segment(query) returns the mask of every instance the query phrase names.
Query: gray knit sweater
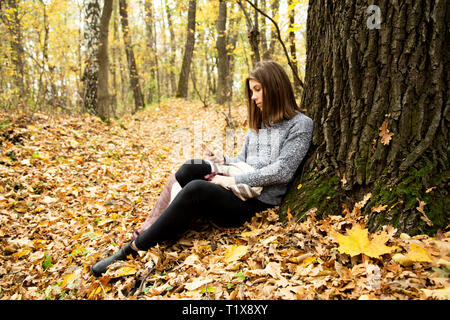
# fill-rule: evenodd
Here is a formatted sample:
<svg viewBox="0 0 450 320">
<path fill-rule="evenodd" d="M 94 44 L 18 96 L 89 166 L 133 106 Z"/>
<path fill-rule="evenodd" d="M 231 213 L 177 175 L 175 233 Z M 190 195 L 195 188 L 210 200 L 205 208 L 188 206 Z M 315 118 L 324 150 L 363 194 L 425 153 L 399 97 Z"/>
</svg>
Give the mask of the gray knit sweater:
<svg viewBox="0 0 450 320">
<path fill-rule="evenodd" d="M 253 130 L 249 130 L 246 135 L 242 148 L 235 158 L 230 158 L 225 155 L 225 163 L 232 163 L 241 161 L 245 162 L 257 170 L 252 172 L 235 176 L 236 183 L 246 184 L 252 187 L 263 186 L 262 194 L 256 198 L 263 202 L 274 205 L 279 205 L 283 196 L 286 192 L 288 183 L 293 179 L 296 170 L 308 151 L 311 142 L 313 130 L 313 121 L 308 117 L 299 111 L 296 116 L 289 120 L 285 120 L 274 124 L 270 127 L 262 126 L 258 133 Z"/>
</svg>

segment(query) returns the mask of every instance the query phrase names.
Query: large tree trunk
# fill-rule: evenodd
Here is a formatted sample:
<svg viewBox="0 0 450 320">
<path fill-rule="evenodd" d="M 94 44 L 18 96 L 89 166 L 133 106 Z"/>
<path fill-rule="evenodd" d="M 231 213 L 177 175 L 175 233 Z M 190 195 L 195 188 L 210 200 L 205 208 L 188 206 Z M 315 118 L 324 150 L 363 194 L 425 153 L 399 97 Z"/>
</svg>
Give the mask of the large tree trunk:
<svg viewBox="0 0 450 320">
<path fill-rule="evenodd" d="M 178 85 L 176 96 L 186 98 L 188 93 L 188 88 L 190 68 L 194 49 L 195 41 L 195 31 L 196 9 L 196 0 L 189 0 L 188 18 L 187 31 L 187 36 L 182 64 Z"/>
<path fill-rule="evenodd" d="M 430 0 L 378 1 L 378 6 L 369 7 L 372 1 L 346 1 L 316 0 L 309 3 L 307 26 L 307 54 L 305 84 L 302 105 L 314 121 L 313 144 L 301 174 L 297 176 L 283 202 L 280 212 L 283 217 L 289 208 L 295 215 L 304 215 L 307 210 L 316 207 L 317 215 L 341 213 L 343 203 L 351 210 L 355 202 L 362 200 L 364 195 L 372 193 L 362 212 L 368 214 L 369 230 L 374 231 L 388 224 L 394 225 L 401 232 L 416 233 L 432 233 L 448 224 L 448 155 L 449 99 L 448 95 L 449 73 L 449 31 L 446 24 L 449 19 L 450 2 L 443 0 Z M 376 20 L 378 7 L 381 20 Z"/>
<path fill-rule="evenodd" d="M 139 77 L 132 44 L 131 40 L 131 36 L 129 28 L 127 3 L 126 0 L 119 0 L 119 10 L 121 18 L 122 30 L 129 72 L 130 82 L 131 88 L 132 88 L 135 105 L 133 112 L 134 113 L 145 107 L 144 99 L 139 81 Z"/>
</svg>

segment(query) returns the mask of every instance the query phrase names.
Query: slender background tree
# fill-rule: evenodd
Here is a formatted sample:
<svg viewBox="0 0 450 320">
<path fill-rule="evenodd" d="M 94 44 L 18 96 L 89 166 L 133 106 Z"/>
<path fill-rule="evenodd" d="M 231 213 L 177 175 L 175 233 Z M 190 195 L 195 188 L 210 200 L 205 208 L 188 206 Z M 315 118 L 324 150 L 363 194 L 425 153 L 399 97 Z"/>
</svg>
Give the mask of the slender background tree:
<svg viewBox="0 0 450 320">
<path fill-rule="evenodd" d="M 83 96 L 84 110 L 92 114 L 97 115 L 98 101 L 98 97 L 97 93 L 98 89 L 98 73 L 99 69 L 98 54 L 100 35 L 100 22 L 101 10 L 98 0 L 86 0 L 83 7 L 84 11 L 84 46 L 86 49 L 86 63 L 82 79 L 84 83 L 84 92 Z"/>
<path fill-rule="evenodd" d="M 98 80 L 98 92 L 97 90 L 98 98 L 97 113 L 103 118 L 110 118 L 110 102 L 111 102 L 108 88 L 109 84 L 108 80 L 110 71 L 109 65 L 108 46 L 109 24 L 112 12 L 113 6 L 113 0 L 104 0 L 104 6 L 102 11 L 102 15 L 100 21 L 100 33 L 99 38 L 98 59 L 99 63 Z"/>
<path fill-rule="evenodd" d="M 192 58 L 195 42 L 196 13 L 197 1 L 193 0 L 189 1 L 188 17 L 187 32 L 187 36 L 185 44 L 183 60 L 181 68 L 176 97 L 187 97 L 188 91 L 189 76 Z"/>
</svg>

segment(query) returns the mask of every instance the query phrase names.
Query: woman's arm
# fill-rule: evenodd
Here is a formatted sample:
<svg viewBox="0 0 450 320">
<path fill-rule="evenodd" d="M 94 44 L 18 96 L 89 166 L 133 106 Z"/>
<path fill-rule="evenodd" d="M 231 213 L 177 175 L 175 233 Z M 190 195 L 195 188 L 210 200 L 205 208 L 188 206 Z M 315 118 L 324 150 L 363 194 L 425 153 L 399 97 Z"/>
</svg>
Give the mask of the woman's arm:
<svg viewBox="0 0 450 320">
<path fill-rule="evenodd" d="M 249 140 L 249 132 L 247 131 L 245 139 L 242 147 L 238 154 L 233 158 L 228 157 L 225 155 L 224 154 L 225 164 L 241 162 L 246 162 L 247 153 L 247 149 Z"/>
<path fill-rule="evenodd" d="M 251 186 L 264 186 L 278 184 L 284 184 L 289 183 L 298 167 L 305 156 L 309 148 L 311 142 L 313 130 L 313 124 L 312 120 L 308 118 L 305 123 L 300 123 L 294 126 L 286 139 L 282 145 L 278 158 L 271 164 L 251 172 L 234 177 L 237 184 L 242 183 Z"/>
</svg>

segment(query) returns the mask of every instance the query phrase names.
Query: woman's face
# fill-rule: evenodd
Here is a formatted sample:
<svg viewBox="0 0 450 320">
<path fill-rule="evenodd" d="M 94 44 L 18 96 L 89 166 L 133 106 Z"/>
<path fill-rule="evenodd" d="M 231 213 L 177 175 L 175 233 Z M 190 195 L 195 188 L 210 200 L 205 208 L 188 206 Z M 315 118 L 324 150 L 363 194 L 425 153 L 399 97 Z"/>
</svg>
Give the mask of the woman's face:
<svg viewBox="0 0 450 320">
<path fill-rule="evenodd" d="M 249 85 L 251 92 L 251 98 L 255 103 L 258 108 L 262 110 L 263 104 L 263 89 L 261 84 L 259 81 L 252 79 L 249 80 Z"/>
</svg>

